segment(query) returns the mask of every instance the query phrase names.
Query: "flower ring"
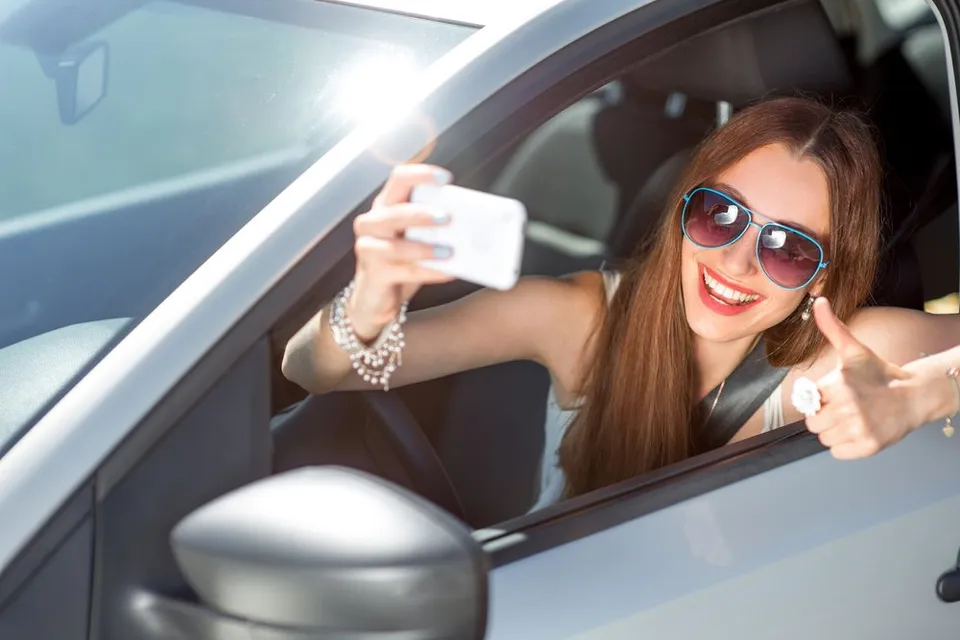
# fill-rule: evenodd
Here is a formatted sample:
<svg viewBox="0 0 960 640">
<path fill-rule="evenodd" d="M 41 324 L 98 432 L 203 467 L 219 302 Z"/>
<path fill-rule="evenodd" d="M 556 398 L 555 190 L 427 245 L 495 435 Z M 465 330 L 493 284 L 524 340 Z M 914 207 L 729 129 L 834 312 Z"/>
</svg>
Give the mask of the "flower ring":
<svg viewBox="0 0 960 640">
<path fill-rule="evenodd" d="M 806 417 L 814 416 L 821 408 L 821 394 L 815 382 L 805 377 L 801 377 L 795 381 L 792 392 L 791 400 L 795 408 Z"/>
</svg>

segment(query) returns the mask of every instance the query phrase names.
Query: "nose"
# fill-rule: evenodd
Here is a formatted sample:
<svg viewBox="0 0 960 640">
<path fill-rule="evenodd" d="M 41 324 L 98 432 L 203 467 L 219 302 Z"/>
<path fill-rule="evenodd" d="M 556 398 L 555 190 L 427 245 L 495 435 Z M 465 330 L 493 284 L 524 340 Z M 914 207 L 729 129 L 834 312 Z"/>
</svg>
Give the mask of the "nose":
<svg viewBox="0 0 960 640">
<path fill-rule="evenodd" d="M 759 229 L 751 225 L 739 240 L 723 249 L 722 262 L 726 273 L 733 277 L 744 278 L 754 275 L 757 271 L 755 250 Z"/>
</svg>

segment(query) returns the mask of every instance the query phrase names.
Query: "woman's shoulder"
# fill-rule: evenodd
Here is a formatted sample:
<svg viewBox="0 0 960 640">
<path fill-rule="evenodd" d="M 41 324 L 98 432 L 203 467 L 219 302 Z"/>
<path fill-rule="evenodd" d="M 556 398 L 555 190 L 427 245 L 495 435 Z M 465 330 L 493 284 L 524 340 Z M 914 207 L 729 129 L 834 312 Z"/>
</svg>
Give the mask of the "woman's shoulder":
<svg viewBox="0 0 960 640">
<path fill-rule="evenodd" d="M 561 280 L 578 289 L 580 293 L 587 297 L 611 299 L 619 286 L 621 279 L 621 272 L 614 270 L 603 269 L 577 272 L 561 278 Z"/>
<path fill-rule="evenodd" d="M 852 335 L 879 356 L 897 364 L 902 364 L 920 357 L 922 353 L 934 353 L 960 342 L 960 316 L 953 314 L 934 314 L 913 309 L 877 306 L 858 309 L 846 323 Z M 800 377 L 818 378 L 836 368 L 838 360 L 834 349 L 826 340 L 819 352 L 810 361 L 794 366 L 784 381 L 788 384 Z"/>
<path fill-rule="evenodd" d="M 604 303 L 604 286 L 603 277 L 599 271 L 583 271 L 562 276 L 530 275 L 523 276 L 511 290 L 483 289 L 457 303 L 483 307 L 494 317 L 511 318 L 532 332 L 549 336 L 556 334 L 569 335 L 570 331 L 582 332 L 590 329 L 595 323 L 597 315 Z"/>
<path fill-rule="evenodd" d="M 525 275 L 512 290 L 502 292 L 489 290 L 483 294 L 504 308 L 509 307 L 525 314 L 531 314 L 530 319 L 535 319 L 539 330 L 552 334 L 561 334 L 568 338 L 570 331 L 582 333 L 592 328 L 599 312 L 604 305 L 605 293 L 604 277 L 600 271 L 584 271 L 561 276 Z"/>
<path fill-rule="evenodd" d="M 621 273 L 615 270 L 602 270 L 577 272 L 561 279 L 574 290 L 579 303 L 588 307 L 592 312 L 609 304 L 613 298 L 621 281 Z"/>
<path fill-rule="evenodd" d="M 955 314 L 934 314 L 919 310 L 894 307 L 873 306 L 858 309 L 846 323 L 853 337 L 879 356 L 897 364 L 902 364 L 920 357 L 922 353 L 934 353 L 960 342 L 960 318 Z M 812 368 L 832 369 L 836 366 L 837 354 L 829 343 L 825 342 Z"/>
<path fill-rule="evenodd" d="M 521 285 L 527 291 L 525 307 L 545 321 L 537 338 L 545 364 L 550 371 L 555 384 L 562 390 L 559 395 L 566 397 L 575 395 L 581 377 L 588 345 L 599 324 L 606 297 L 605 277 L 601 271 L 582 271 L 558 277 L 537 276 L 525 277 Z"/>
<path fill-rule="evenodd" d="M 922 353 L 935 353 L 958 344 L 960 340 L 960 316 L 954 313 L 942 314 L 903 308 L 878 306 L 859 309 L 847 324 L 854 337 L 878 355 L 898 365 L 920 358 Z"/>
<path fill-rule="evenodd" d="M 567 307 L 583 307 L 587 309 L 595 308 L 605 298 L 605 293 L 610 285 L 610 275 L 606 272 L 592 270 L 576 272 L 560 276 L 527 276 L 522 279 L 519 288 L 523 289 L 526 295 L 536 298 L 553 306 L 557 304 Z"/>
</svg>

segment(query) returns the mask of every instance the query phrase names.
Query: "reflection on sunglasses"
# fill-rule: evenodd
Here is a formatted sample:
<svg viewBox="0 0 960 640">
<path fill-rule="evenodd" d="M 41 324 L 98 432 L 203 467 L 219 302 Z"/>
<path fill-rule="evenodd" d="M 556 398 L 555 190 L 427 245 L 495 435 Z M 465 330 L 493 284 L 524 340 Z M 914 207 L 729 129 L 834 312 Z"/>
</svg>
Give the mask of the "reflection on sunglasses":
<svg viewBox="0 0 960 640">
<path fill-rule="evenodd" d="M 739 208 L 734 205 L 729 205 L 725 210 L 714 215 L 714 220 L 717 224 L 726 226 L 735 222 L 739 214 Z"/>
<path fill-rule="evenodd" d="M 779 229 L 772 229 L 760 239 L 764 247 L 768 249 L 779 249 L 785 246 L 787 239 L 786 231 Z"/>
</svg>

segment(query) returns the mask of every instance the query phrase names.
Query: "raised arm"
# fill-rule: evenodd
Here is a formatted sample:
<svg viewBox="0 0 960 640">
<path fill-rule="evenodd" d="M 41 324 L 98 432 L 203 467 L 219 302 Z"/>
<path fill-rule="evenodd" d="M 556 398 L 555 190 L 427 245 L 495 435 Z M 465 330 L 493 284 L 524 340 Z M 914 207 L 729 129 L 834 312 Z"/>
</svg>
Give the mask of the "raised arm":
<svg viewBox="0 0 960 640">
<path fill-rule="evenodd" d="M 482 290 L 446 305 L 411 313 L 403 327 L 405 336 L 401 366 L 392 374 L 391 388 L 510 360 L 533 360 L 546 366 L 566 386 L 574 385 L 581 357 L 602 300 L 602 284 L 598 273 L 584 273 L 562 279 L 527 277 L 510 291 Z M 370 344 L 392 323 L 403 301 L 409 299 L 422 285 L 447 281 L 450 277 L 417 265 L 417 259 L 444 257 L 444 249 L 402 239 L 403 231 L 411 225 L 444 224 L 442 213 L 406 202 L 414 184 L 447 180 L 444 170 L 424 165 L 408 165 L 395 170 L 369 212 L 358 217 L 355 224 L 357 265 L 354 290 L 345 307 L 358 338 Z M 281 368 L 285 377 L 312 393 L 320 394 L 335 390 L 373 388 L 352 370 L 349 355 L 332 338 L 329 303 L 308 321 L 287 343 Z"/>
</svg>

